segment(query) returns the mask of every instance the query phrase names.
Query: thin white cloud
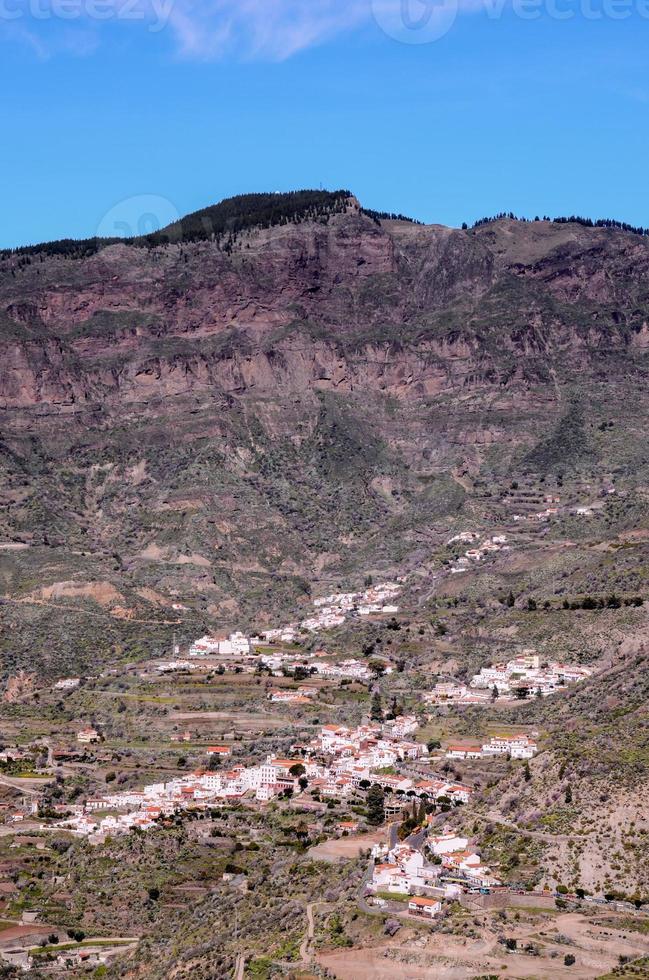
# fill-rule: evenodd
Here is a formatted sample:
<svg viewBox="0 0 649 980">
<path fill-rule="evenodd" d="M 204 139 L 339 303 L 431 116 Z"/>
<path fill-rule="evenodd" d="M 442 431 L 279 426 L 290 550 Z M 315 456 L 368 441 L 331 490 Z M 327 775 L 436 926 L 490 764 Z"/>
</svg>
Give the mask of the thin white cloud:
<svg viewBox="0 0 649 980">
<path fill-rule="evenodd" d="M 167 25 L 176 33 L 181 55 L 211 59 L 231 56 L 247 59 L 284 60 L 299 52 L 369 24 L 388 37 L 407 45 L 431 43 L 443 37 L 452 27 L 459 13 L 485 12 L 492 19 L 499 19 L 512 0 L 156 0 L 172 4 Z"/>
<path fill-rule="evenodd" d="M 250 59 L 284 60 L 297 53 L 371 20 L 371 0 L 211 0 L 203 0 L 200 4 L 187 0 L 174 0 L 169 17 L 169 26 L 176 34 L 182 55 L 209 59 L 231 56 Z"/>
<path fill-rule="evenodd" d="M 105 28 L 118 26 L 139 30 L 151 36 L 170 37 L 178 54 L 183 57 L 210 60 L 225 58 L 283 60 L 303 50 L 372 20 L 372 4 L 386 0 L 37 0 L 14 0 L 5 6 L 0 0 L 0 40 L 21 42 L 30 45 L 40 59 L 64 51 L 86 54 L 95 47 L 92 38 L 100 39 Z"/>
<path fill-rule="evenodd" d="M 91 52 L 102 37 L 103 31 L 112 25 L 145 32 L 151 37 L 169 38 L 176 53 L 183 58 L 207 60 L 226 59 L 282 61 L 300 52 L 366 25 L 372 25 L 388 36 L 407 44 L 415 44 L 437 39 L 449 30 L 459 9 L 475 9 L 487 3 L 506 4 L 510 0 L 38 0 L 39 17 L 32 16 L 33 0 L 12 0 L 11 21 L 4 23 L 0 12 L 0 37 L 10 35 L 31 45 L 40 57 L 63 51 L 84 55 Z"/>
</svg>

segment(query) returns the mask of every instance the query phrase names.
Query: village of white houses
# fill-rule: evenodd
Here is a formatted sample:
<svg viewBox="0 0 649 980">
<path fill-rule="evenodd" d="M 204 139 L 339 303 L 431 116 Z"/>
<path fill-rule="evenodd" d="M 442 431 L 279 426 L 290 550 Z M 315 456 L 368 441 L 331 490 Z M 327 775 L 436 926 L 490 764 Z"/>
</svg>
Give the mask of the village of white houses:
<svg viewBox="0 0 649 980">
<path fill-rule="evenodd" d="M 186 0 L 0 0 L 7 113 L 3 220 L 19 223 L 0 257 L 0 980 L 649 980 L 649 229 L 638 223 L 646 193 L 646 51 L 611 69 L 627 42 L 646 46 L 646 23 L 616 0 L 604 18 L 506 8 L 419 0 L 287 0 L 197 3 Z M 356 137 L 364 143 L 353 172 L 375 182 L 402 157 L 404 172 L 378 210 L 347 188 L 249 192 L 179 215 L 215 196 L 226 168 L 237 188 L 252 166 L 259 187 L 291 179 L 273 160 L 278 147 L 316 185 L 342 170 L 331 156 Z M 553 97 L 568 120 L 541 168 L 553 187 L 520 217 L 471 205 L 467 168 L 500 210 L 504 185 L 538 191 L 533 170 L 560 118 Z M 634 157 L 615 187 L 638 220 L 574 216 L 584 193 L 626 153 Z M 597 110 L 565 105 L 582 95 L 586 56 L 572 50 L 581 31 L 596 70 Z M 63 185 L 73 189 L 75 207 L 52 241 L 34 244 L 61 214 Z M 543 216 L 567 179 L 580 186 L 564 217 Z M 525 111 L 533 153 L 503 152 L 491 142 L 525 136 Z M 301 76 L 301 65 L 323 65 L 332 39 L 340 45 L 330 75 Z M 586 130 L 597 151 L 573 167 L 575 133 Z M 611 135 L 599 123 L 615 94 L 623 104 Z M 135 50 L 131 27 L 147 46 L 136 53 L 141 77 L 120 72 Z M 458 62 L 458 45 L 488 29 L 490 38 Z M 120 70 L 105 66 L 101 37 L 117 47 Z M 502 118 L 490 117 L 498 91 L 514 101 Z M 191 179 L 176 205 L 158 190 Z M 475 83 L 474 57 L 488 58 L 493 73 Z M 16 51 L 29 52 L 29 70 L 15 80 Z M 402 120 L 411 115 L 416 139 L 404 149 Z M 355 41 L 381 60 L 373 76 Z M 382 94 L 371 120 L 364 111 L 377 84 Z M 141 115 L 148 99 L 164 101 L 164 113 Z M 479 101 L 479 120 L 461 115 L 471 97 Z M 518 71 L 491 49 L 495 43 L 520 62 Z M 457 130 L 446 140 L 438 125 L 445 113 Z M 29 177 L 39 164 L 49 178 L 35 187 Z M 418 218 L 400 212 L 420 194 Z M 526 57 L 531 43 L 542 44 L 538 65 Z M 57 122 L 66 94 L 68 131 Z M 87 116 L 87 92 L 102 88 Z"/>
<path fill-rule="evenodd" d="M 419 575 L 414 572 L 376 583 L 368 574 L 363 590 L 337 591 L 311 600 L 303 616 L 287 623 L 179 639 L 153 657 L 109 664 L 100 673 L 59 677 L 38 692 L 43 719 L 29 737 L 19 724 L 27 675 L 18 676 L 6 702 L 15 710 L 1 749 L 3 841 L 11 842 L 4 867 L 16 869 L 1 888 L 8 923 L 0 938 L 0 958 L 13 969 L 28 973 L 45 966 L 54 973 L 118 968 L 141 941 L 138 928 L 101 928 L 102 914 L 89 936 L 86 905 L 78 899 L 70 856 L 81 847 L 88 873 L 98 874 L 107 903 L 112 890 L 99 870 L 106 852 L 123 861 L 151 861 L 146 904 L 153 915 L 162 900 L 171 907 L 219 894 L 238 908 L 257 887 L 254 855 L 274 852 L 285 901 L 292 904 L 299 943 L 292 952 L 235 952 L 233 963 L 240 976 L 247 964 L 286 961 L 325 971 L 362 944 L 352 938 L 358 922 L 385 935 L 370 954 L 383 959 L 405 940 L 432 957 L 444 957 L 445 943 L 464 943 L 453 962 L 467 960 L 475 936 L 492 932 L 501 959 L 534 963 L 543 955 L 562 966 L 577 942 L 547 932 L 542 943 L 531 934 L 538 923 L 588 907 L 589 913 L 641 914 L 640 899 L 615 893 L 604 870 L 580 861 L 574 843 L 567 844 L 575 865 L 568 877 L 556 853 L 544 868 L 539 858 L 553 843 L 552 809 L 534 813 L 540 792 L 571 813 L 572 785 L 548 758 L 566 736 L 539 720 L 539 706 L 564 701 L 606 667 L 579 656 L 549 654 L 506 637 L 494 646 L 492 657 L 476 656 L 474 670 L 458 669 L 455 643 L 444 625 L 459 613 L 449 597 L 432 623 L 424 624 L 413 613 Z M 307 903 L 303 930 L 285 857 L 293 851 L 309 861 L 319 885 Z M 446 544 L 451 559 L 440 562 L 433 580 L 450 582 L 458 569 L 455 548 L 475 537 L 461 532 Z M 467 552 L 467 561 L 485 561 L 510 544 L 504 533 Z M 168 847 L 195 868 L 189 883 L 180 867 L 162 874 L 160 857 Z M 47 854 L 55 856 L 57 873 L 33 875 Z M 326 935 L 346 937 L 331 948 Z M 643 944 L 630 933 L 629 949 Z M 206 868 L 220 869 L 214 882 Z"/>
</svg>

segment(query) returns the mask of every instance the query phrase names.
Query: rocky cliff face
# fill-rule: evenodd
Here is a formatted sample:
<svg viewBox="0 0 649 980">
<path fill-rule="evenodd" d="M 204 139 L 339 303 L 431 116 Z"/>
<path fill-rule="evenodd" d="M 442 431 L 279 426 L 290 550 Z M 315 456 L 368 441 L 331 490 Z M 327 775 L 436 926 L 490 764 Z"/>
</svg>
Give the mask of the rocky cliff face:
<svg viewBox="0 0 649 980">
<path fill-rule="evenodd" d="M 540 223 L 544 237 L 528 246 L 538 228 L 506 221 L 470 232 L 387 221 L 379 225 L 352 208 L 322 224 L 313 222 L 246 233 L 229 255 L 214 243 L 188 242 L 148 249 L 116 244 L 82 260 L 34 254 L 25 266 L 14 255 L 0 265 L 3 325 L 0 397 L 7 410 L 52 405 L 116 404 L 213 385 L 225 392 L 240 392 L 255 387 L 370 384 L 384 390 L 415 384 L 413 392 L 424 396 L 431 384 L 438 392 L 445 376 L 452 386 L 459 362 L 465 362 L 460 381 L 469 383 L 490 361 L 497 371 L 507 356 L 558 355 L 569 348 L 575 356 L 605 347 L 624 349 L 645 344 L 649 243 L 624 233 Z"/>
<path fill-rule="evenodd" d="M 273 595 L 294 601 L 304 582 L 320 575 L 352 574 L 363 565 L 393 566 L 441 519 L 447 523 L 476 502 L 466 496 L 476 481 L 490 482 L 528 466 L 547 473 L 559 467 L 641 472 L 649 455 L 643 419 L 649 336 L 649 240 L 621 231 L 504 220 L 465 231 L 369 217 L 352 198 L 339 214 L 239 233 L 233 242 L 182 240 L 150 247 L 114 243 L 82 258 L 36 251 L 0 258 L 0 535 L 5 542 L 27 542 L 31 550 L 6 552 L 3 592 L 11 596 L 25 581 L 45 587 L 72 577 L 111 578 L 137 610 L 144 590 L 155 587 L 163 605 L 182 599 L 219 619 L 253 608 Z M 599 427 L 613 417 L 628 427 L 624 441 Z"/>
</svg>

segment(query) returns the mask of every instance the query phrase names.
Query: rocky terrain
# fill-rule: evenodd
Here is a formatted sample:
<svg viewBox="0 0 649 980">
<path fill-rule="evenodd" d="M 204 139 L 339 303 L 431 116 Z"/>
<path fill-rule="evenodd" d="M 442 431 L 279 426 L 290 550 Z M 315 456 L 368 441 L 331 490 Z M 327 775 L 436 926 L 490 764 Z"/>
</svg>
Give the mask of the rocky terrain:
<svg viewBox="0 0 649 980">
<path fill-rule="evenodd" d="M 481 970 L 515 970 L 517 976 L 644 976 L 648 903 L 646 791 L 649 769 L 647 571 L 649 560 L 649 234 L 566 219 L 525 221 L 502 217 L 457 230 L 366 211 L 348 191 L 244 196 L 206 209 L 144 239 L 53 242 L 0 254 L 0 737 L 28 754 L 1 767 L 2 793 L 16 810 L 23 787 L 41 800 L 42 834 L 14 844 L 12 826 L 2 826 L 3 906 L 9 924 L 35 906 L 55 930 L 138 942 L 125 957 L 91 975 L 116 977 L 335 976 L 478 977 Z M 434 827 L 460 827 L 521 902 L 510 909 L 449 904 L 431 932 L 358 904 L 367 858 L 350 837 L 340 865 L 325 865 L 316 846 L 338 849 L 337 820 L 368 816 L 366 798 L 324 802 L 317 816 L 286 801 L 173 817 L 156 830 L 90 844 L 58 829 L 59 810 L 117 787 L 132 789 L 206 766 L 206 745 L 225 740 L 245 762 L 288 753 L 325 723 L 359 724 L 388 710 L 417 715 L 417 739 L 433 747 L 525 728 L 541 741 L 530 762 L 434 763 L 474 789 L 468 806 L 429 808 Z M 159 674 L 156 659 L 208 632 L 274 627 L 311 615 L 315 597 L 398 578 L 398 614 L 349 617 L 335 628 L 299 636 L 303 651 L 327 657 L 363 657 L 380 668 L 368 683 L 327 680 L 314 701 L 291 706 L 269 702 L 270 676 L 234 669 Z M 422 696 L 440 680 L 464 682 L 483 667 L 532 649 L 544 659 L 588 667 L 586 680 L 542 698 L 432 707 Z M 91 723 L 102 742 L 79 751 L 78 732 Z M 34 973 L 48 977 L 57 951 L 45 946 Z M 468 560 L 478 540 L 492 549 Z M 68 690 L 52 682 L 80 675 Z"/>
<path fill-rule="evenodd" d="M 642 485 L 649 456 L 644 404 L 649 338 L 649 239 L 627 231 L 565 223 L 503 219 L 462 230 L 375 216 L 342 191 L 310 207 L 276 196 L 284 209 L 281 219 L 260 210 L 256 227 L 255 196 L 212 208 L 147 241 L 59 243 L 6 253 L 0 258 L 0 400 L 3 416 L 0 450 L 0 576 L 4 622 L 25 624 L 30 644 L 41 641 L 66 604 L 70 651 L 80 659 L 89 615 L 106 619 L 108 646 L 138 635 L 132 621 L 155 621 L 161 642 L 188 617 L 171 606 L 186 605 L 192 620 L 226 625 L 264 611 L 298 607 L 314 582 L 350 579 L 368 569 L 393 569 L 425 558 L 431 542 L 459 517 L 483 515 L 491 488 L 517 473 L 597 479 L 614 475 Z M 7 650 L 12 665 L 23 666 L 26 653 L 14 637 Z"/>
</svg>

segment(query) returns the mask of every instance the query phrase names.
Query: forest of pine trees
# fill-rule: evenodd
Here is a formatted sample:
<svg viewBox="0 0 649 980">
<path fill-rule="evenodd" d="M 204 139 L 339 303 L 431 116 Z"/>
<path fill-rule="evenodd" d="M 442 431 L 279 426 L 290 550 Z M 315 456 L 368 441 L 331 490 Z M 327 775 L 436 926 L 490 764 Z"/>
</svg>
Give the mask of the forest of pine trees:
<svg viewBox="0 0 649 980">
<path fill-rule="evenodd" d="M 553 218 L 545 215 L 541 219 L 538 215 L 533 219 L 518 216 L 511 212 L 502 212 L 490 217 L 484 217 L 475 221 L 471 227 L 476 228 L 505 219 L 526 223 L 543 220 L 560 224 L 575 223 L 590 228 L 607 228 L 620 230 L 642 236 L 649 236 L 649 228 L 633 225 L 613 219 L 599 219 L 595 220 L 574 215 L 570 216 L 560 216 Z M 468 227 L 466 221 L 462 226 L 465 231 Z"/>
<path fill-rule="evenodd" d="M 399 213 L 381 211 L 377 211 L 372 209 L 361 208 L 361 213 L 371 218 L 376 224 L 380 224 L 380 220 L 398 220 L 420 225 L 424 223 L 420 221 Z"/>
<path fill-rule="evenodd" d="M 306 190 L 283 193 L 261 193 L 241 195 L 223 200 L 217 204 L 190 214 L 171 225 L 149 235 L 130 238 L 93 238 L 82 240 L 65 239 L 0 252 L 0 257 L 5 258 L 13 254 L 22 255 L 41 253 L 72 258 L 84 258 L 109 245 L 119 243 L 142 247 L 150 247 L 174 242 L 214 240 L 223 246 L 225 251 L 229 251 L 240 233 L 252 228 L 263 228 L 309 220 L 326 219 L 331 215 L 343 211 L 352 192 L 344 189 L 334 191 Z"/>
<path fill-rule="evenodd" d="M 232 243 L 238 234 L 251 228 L 267 228 L 273 226 L 323 218 L 343 211 L 351 194 L 349 190 L 342 189 L 337 191 L 307 190 L 284 193 L 261 193 L 242 195 L 226 199 L 215 205 L 188 215 L 169 227 L 136 240 L 137 244 L 157 245 L 177 241 L 221 240 L 225 236 Z"/>
</svg>

